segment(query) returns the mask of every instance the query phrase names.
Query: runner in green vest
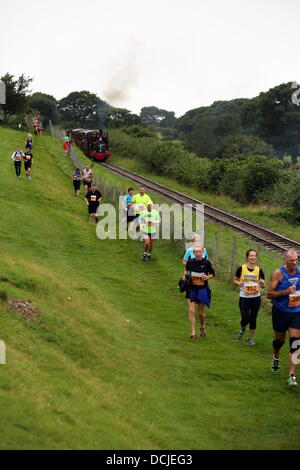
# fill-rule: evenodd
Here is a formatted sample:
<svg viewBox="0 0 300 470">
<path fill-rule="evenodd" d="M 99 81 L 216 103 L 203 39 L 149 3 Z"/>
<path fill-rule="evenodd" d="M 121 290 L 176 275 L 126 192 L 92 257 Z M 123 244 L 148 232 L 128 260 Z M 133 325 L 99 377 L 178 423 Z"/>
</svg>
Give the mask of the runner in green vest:
<svg viewBox="0 0 300 470">
<path fill-rule="evenodd" d="M 142 259 L 143 261 L 150 260 L 154 244 L 154 240 L 158 238 L 159 233 L 158 230 L 158 226 L 160 222 L 160 216 L 157 210 L 152 208 L 153 204 L 148 202 L 147 208 L 140 213 L 140 218 L 141 228 L 143 233 L 144 245 L 144 253 Z"/>
</svg>

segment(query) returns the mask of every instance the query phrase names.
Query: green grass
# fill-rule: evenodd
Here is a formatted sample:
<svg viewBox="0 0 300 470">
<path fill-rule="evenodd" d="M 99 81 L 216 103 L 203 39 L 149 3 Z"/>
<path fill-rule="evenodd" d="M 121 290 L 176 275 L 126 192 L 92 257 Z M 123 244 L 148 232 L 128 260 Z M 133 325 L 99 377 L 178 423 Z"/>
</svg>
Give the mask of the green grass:
<svg viewBox="0 0 300 470">
<path fill-rule="evenodd" d="M 193 187 L 188 188 L 184 185 L 171 178 L 150 173 L 145 167 L 142 162 L 113 153 L 111 160 L 112 163 L 144 175 L 160 183 L 187 194 L 200 200 L 205 203 L 235 214 L 239 216 L 264 226 L 291 239 L 300 241 L 300 226 L 295 226 L 290 224 L 281 216 L 283 208 L 264 205 L 252 205 L 244 206 L 237 201 L 227 196 L 214 194 L 200 191 Z"/>
<path fill-rule="evenodd" d="M 95 234 L 95 225 L 87 223 L 87 211 L 82 197 L 74 198 L 71 178 L 72 168 L 68 159 L 64 157 L 61 143 L 47 136 L 35 138 L 33 177 L 31 182 L 16 179 L 10 155 L 16 145 L 23 142 L 26 136 L 16 131 L 0 129 L 0 147 L 2 162 L 2 184 L 0 190 L 2 225 L 0 278 L 7 278 L 11 282 L 0 282 L 0 339 L 6 342 L 7 365 L 0 365 L 0 449 L 299 449 L 298 416 L 300 410 L 299 391 L 289 390 L 285 384 L 288 363 L 286 346 L 282 359 L 282 373 L 275 377 L 270 371 L 272 333 L 269 302 L 265 300 L 258 322 L 257 346 L 250 348 L 236 341 L 235 336 L 239 326 L 238 298 L 228 279 L 232 233 L 213 224 L 207 224 L 205 243 L 213 259 L 215 232 L 221 237 L 221 254 L 216 280 L 212 281 L 213 299 L 211 309 L 207 311 L 208 337 L 204 340 L 190 341 L 187 319 L 186 299 L 177 290 L 177 281 L 182 272 L 180 251 L 165 241 L 157 241 L 151 264 L 141 262 L 142 247 L 140 243 L 129 240 L 99 240 Z M 29 322 L 7 307 L 4 293 L 11 297 L 32 300 L 42 313 L 37 321 Z M 279 263 L 279 257 L 260 249 L 261 264 L 268 276 Z M 95 166 L 94 170 L 112 184 L 128 184 L 103 168 Z M 238 264 L 249 245 L 248 239 L 238 238 Z"/>
</svg>

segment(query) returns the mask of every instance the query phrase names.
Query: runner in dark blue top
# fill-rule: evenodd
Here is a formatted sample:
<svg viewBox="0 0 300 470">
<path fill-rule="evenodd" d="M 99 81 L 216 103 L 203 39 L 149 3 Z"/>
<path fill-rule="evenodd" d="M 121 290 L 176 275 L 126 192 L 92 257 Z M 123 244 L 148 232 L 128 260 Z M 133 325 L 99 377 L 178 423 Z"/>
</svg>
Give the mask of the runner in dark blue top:
<svg viewBox="0 0 300 470">
<path fill-rule="evenodd" d="M 195 258 L 187 261 L 186 267 L 184 275 L 189 277 L 191 285 L 186 294 L 186 298 L 188 299 L 188 309 L 189 321 L 191 328 L 191 339 L 196 339 L 195 305 L 198 304 L 198 311 L 200 322 L 200 337 L 206 337 L 205 317 L 204 306 L 210 307 L 210 290 L 207 281 L 215 276 L 215 272 L 209 260 L 202 258 L 204 249 L 201 245 L 195 245 L 193 250 Z"/>
<path fill-rule="evenodd" d="M 24 161 L 24 166 L 26 174 L 27 180 L 31 180 L 31 169 L 33 161 L 33 156 L 30 148 L 28 147 L 25 152 L 24 155 L 23 159 Z"/>
<path fill-rule="evenodd" d="M 299 345 L 300 347 L 300 270 L 297 266 L 298 262 L 298 253 L 291 249 L 286 251 L 284 257 L 285 265 L 275 270 L 272 275 L 270 285 L 266 296 L 273 301 L 272 316 L 275 338 L 273 342 L 273 346 L 274 352 L 272 362 L 272 370 L 276 373 L 279 369 L 279 352 L 285 341 L 286 331 L 289 330 L 290 353 L 289 357 L 290 361 L 290 370 L 287 384 L 291 386 L 297 386 L 297 382 L 295 374 L 296 366 L 299 361 L 298 356 L 300 353 Z"/>
</svg>

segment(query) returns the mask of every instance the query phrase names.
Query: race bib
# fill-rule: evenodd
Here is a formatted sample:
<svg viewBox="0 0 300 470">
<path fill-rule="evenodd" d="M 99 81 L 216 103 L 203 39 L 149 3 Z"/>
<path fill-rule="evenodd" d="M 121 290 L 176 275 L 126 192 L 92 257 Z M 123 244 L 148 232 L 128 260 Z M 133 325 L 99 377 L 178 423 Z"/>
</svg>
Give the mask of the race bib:
<svg viewBox="0 0 300 470">
<path fill-rule="evenodd" d="M 91 195 L 90 198 L 91 202 L 96 202 L 97 198 L 97 196 L 95 195 Z"/>
<path fill-rule="evenodd" d="M 289 295 L 289 302 L 288 307 L 296 307 L 300 306 L 300 291 L 295 291 L 294 293 L 290 294 Z"/>
<path fill-rule="evenodd" d="M 244 284 L 244 291 L 245 295 L 254 295 L 259 294 L 259 285 L 255 283 L 254 283 L 249 282 Z"/>
<path fill-rule="evenodd" d="M 203 286 L 204 284 L 204 280 L 202 278 L 205 274 L 203 273 L 191 272 L 192 285 L 199 286 Z"/>
<path fill-rule="evenodd" d="M 30 160 L 32 158 L 30 156 L 26 155 L 26 160 Z"/>
<path fill-rule="evenodd" d="M 147 221 L 147 226 L 150 227 L 154 224 L 153 223 L 152 221 Z"/>
<path fill-rule="evenodd" d="M 138 204 L 137 206 L 137 210 L 141 211 L 145 209 L 145 208 L 144 204 Z"/>
</svg>

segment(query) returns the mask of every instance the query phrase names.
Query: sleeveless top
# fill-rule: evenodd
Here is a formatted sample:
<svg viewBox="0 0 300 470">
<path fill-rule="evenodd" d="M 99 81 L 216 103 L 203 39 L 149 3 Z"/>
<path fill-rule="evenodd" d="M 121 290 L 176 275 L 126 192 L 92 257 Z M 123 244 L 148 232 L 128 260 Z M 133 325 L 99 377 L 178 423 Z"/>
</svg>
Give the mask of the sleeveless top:
<svg viewBox="0 0 300 470">
<path fill-rule="evenodd" d="M 288 274 L 284 266 L 282 266 L 278 269 L 280 269 L 282 274 L 282 280 L 278 284 L 275 290 L 278 291 L 282 291 L 293 285 L 297 286 L 296 287 L 296 292 L 292 294 L 278 297 L 273 300 L 274 305 L 280 310 L 284 312 L 296 313 L 300 313 L 300 269 L 297 267 L 295 274 Z"/>
<path fill-rule="evenodd" d="M 255 298 L 260 296 L 259 279 L 260 268 L 257 265 L 251 272 L 248 268 L 246 264 L 243 264 L 240 279 L 240 281 L 246 283 L 242 286 L 240 286 L 240 297 L 247 298 Z"/>
</svg>

